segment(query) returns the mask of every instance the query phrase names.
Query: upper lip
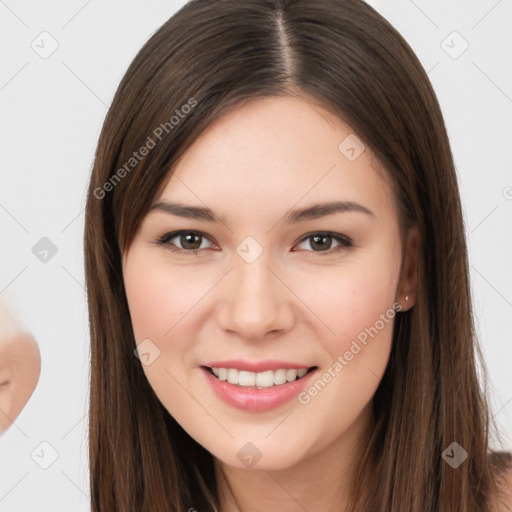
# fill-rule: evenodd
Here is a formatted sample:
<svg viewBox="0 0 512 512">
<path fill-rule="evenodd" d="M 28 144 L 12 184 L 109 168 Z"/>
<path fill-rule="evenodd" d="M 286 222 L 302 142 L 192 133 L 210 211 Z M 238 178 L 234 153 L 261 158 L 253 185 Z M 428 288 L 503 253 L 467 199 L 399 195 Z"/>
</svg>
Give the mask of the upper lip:
<svg viewBox="0 0 512 512">
<path fill-rule="evenodd" d="M 212 368 L 229 368 L 257 373 L 271 370 L 286 369 L 309 369 L 314 365 L 306 365 L 298 363 L 273 360 L 259 361 L 237 360 L 230 360 L 228 361 L 214 361 L 206 363 L 203 365 Z"/>
</svg>

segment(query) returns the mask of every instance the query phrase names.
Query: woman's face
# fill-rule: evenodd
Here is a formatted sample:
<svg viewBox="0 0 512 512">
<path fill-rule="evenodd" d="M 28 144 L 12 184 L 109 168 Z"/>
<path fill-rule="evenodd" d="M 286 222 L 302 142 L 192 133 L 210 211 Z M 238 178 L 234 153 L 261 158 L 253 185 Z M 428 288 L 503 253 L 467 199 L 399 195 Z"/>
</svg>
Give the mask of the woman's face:
<svg viewBox="0 0 512 512">
<path fill-rule="evenodd" d="M 211 125 L 181 158 L 123 257 L 124 278 L 135 338 L 148 381 L 165 408 L 193 438 L 224 463 L 237 468 L 280 469 L 290 467 L 316 454 L 352 443 L 369 419 L 369 406 L 389 359 L 395 313 L 401 308 L 407 309 L 414 303 L 413 252 L 409 248 L 401 275 L 402 252 L 397 212 L 388 183 L 377 170 L 377 162 L 344 122 L 326 110 L 296 97 L 273 97 L 254 100 Z M 339 202 L 337 210 L 312 206 Z"/>
</svg>

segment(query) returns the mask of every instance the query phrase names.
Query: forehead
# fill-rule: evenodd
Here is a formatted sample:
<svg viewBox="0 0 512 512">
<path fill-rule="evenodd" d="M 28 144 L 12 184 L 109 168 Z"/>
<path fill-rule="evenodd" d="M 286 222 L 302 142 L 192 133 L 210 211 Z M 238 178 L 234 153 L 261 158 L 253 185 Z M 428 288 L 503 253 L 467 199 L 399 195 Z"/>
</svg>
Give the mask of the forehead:
<svg viewBox="0 0 512 512">
<path fill-rule="evenodd" d="M 275 211 L 322 201 L 349 200 L 371 205 L 371 209 L 394 209 L 391 191 L 384 171 L 369 149 L 353 132 L 350 126 L 337 116 L 310 101 L 294 97 L 265 97 L 256 99 L 226 114 L 206 129 L 175 165 L 156 200 L 169 199 L 195 204 L 203 203 L 220 214 L 237 208 L 239 214 L 248 217 L 263 210 Z"/>
</svg>

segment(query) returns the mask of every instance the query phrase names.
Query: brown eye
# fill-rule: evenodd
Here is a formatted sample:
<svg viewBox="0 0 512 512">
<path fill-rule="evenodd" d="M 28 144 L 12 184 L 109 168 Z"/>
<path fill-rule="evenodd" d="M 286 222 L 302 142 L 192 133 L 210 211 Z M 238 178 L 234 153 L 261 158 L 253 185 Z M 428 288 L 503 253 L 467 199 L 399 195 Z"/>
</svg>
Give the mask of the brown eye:
<svg viewBox="0 0 512 512">
<path fill-rule="evenodd" d="M 158 245 L 167 248 L 173 252 L 180 254 L 190 255 L 197 254 L 200 249 L 208 248 L 208 246 L 201 247 L 203 241 L 209 240 L 202 232 L 190 231 L 181 230 L 166 234 L 154 242 Z"/>
<path fill-rule="evenodd" d="M 320 233 L 311 234 L 302 239 L 301 243 L 307 243 L 308 247 L 313 250 L 308 252 L 324 253 L 330 253 L 352 247 L 353 243 L 351 239 L 341 234 L 327 233 Z M 333 247 L 333 241 L 337 244 Z"/>
<path fill-rule="evenodd" d="M 179 239 L 180 243 L 184 249 L 191 250 L 196 250 L 200 248 L 201 244 L 201 235 L 194 233 L 188 233 L 186 234 L 179 235 Z"/>
</svg>

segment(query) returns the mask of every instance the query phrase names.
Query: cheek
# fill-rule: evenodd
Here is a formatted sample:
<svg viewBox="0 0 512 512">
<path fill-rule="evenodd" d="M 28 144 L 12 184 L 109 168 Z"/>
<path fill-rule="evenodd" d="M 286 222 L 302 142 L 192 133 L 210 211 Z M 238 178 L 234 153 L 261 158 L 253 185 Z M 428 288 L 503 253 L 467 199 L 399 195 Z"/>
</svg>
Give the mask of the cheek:
<svg viewBox="0 0 512 512">
<path fill-rule="evenodd" d="M 189 371 L 194 365 L 194 330 L 197 324 L 193 320 L 201 305 L 201 299 L 212 285 L 191 272 L 191 266 L 169 265 L 159 257 L 154 257 L 142 248 L 134 247 L 124 267 L 124 281 L 134 336 L 136 345 L 144 349 L 144 353 L 150 353 L 149 359 L 142 367 L 147 379 L 155 393 L 171 414 L 180 410 L 180 419 L 190 407 L 190 396 L 183 391 L 181 384 L 188 388 Z"/>
<path fill-rule="evenodd" d="M 330 275 L 321 280 L 315 293 L 310 294 L 309 299 L 316 302 L 313 309 L 323 313 L 321 319 L 334 333 L 324 328 L 325 335 L 317 337 L 327 355 L 323 360 L 317 380 L 299 396 L 299 402 L 305 406 L 294 418 L 299 423 L 314 414 L 321 426 L 316 443 L 317 448 L 327 446 L 342 432 L 346 431 L 372 399 L 386 368 L 391 348 L 394 321 L 399 307 L 394 298 L 400 270 L 400 253 L 392 250 L 388 252 L 381 250 L 371 257 L 358 259 L 357 264 L 338 269 Z"/>
<path fill-rule="evenodd" d="M 318 312 L 319 317 L 328 329 L 322 329 L 326 334 L 320 338 L 323 342 L 327 351 L 334 356 L 349 350 L 353 341 L 359 339 L 364 345 L 365 337 L 377 337 L 381 339 L 391 337 L 392 325 L 396 307 L 395 299 L 400 267 L 400 253 L 394 250 L 369 252 L 364 258 L 359 258 L 349 264 L 335 268 L 328 272 L 317 274 L 316 284 L 315 288 L 303 288 L 303 295 L 305 304 L 312 304 L 311 309 Z"/>
<path fill-rule="evenodd" d="M 135 251 L 130 257 L 129 263 L 125 268 L 124 279 L 129 308 L 136 342 L 137 344 L 148 337 L 157 343 L 164 338 L 172 337 L 172 331 L 176 328 L 179 321 L 185 317 L 187 313 L 198 300 L 204 287 L 195 279 L 191 279 L 189 270 L 173 267 L 172 272 L 162 264 L 152 264 Z"/>
<path fill-rule="evenodd" d="M 160 262 L 152 261 L 145 252 L 136 247 L 130 251 L 130 256 L 124 268 L 124 281 L 135 341 L 136 345 L 144 348 L 144 352 L 149 354 L 149 360 L 142 364 L 142 369 L 151 387 L 160 401 L 171 414 L 178 412 L 178 417 L 187 424 L 192 421 L 187 412 L 190 407 L 190 398 L 179 383 L 184 383 L 186 388 L 186 372 L 189 348 L 187 338 L 182 329 L 186 325 L 187 313 L 198 300 L 201 292 L 199 284 L 191 278 L 187 270 L 174 267 L 171 273 L 168 267 Z"/>
</svg>

